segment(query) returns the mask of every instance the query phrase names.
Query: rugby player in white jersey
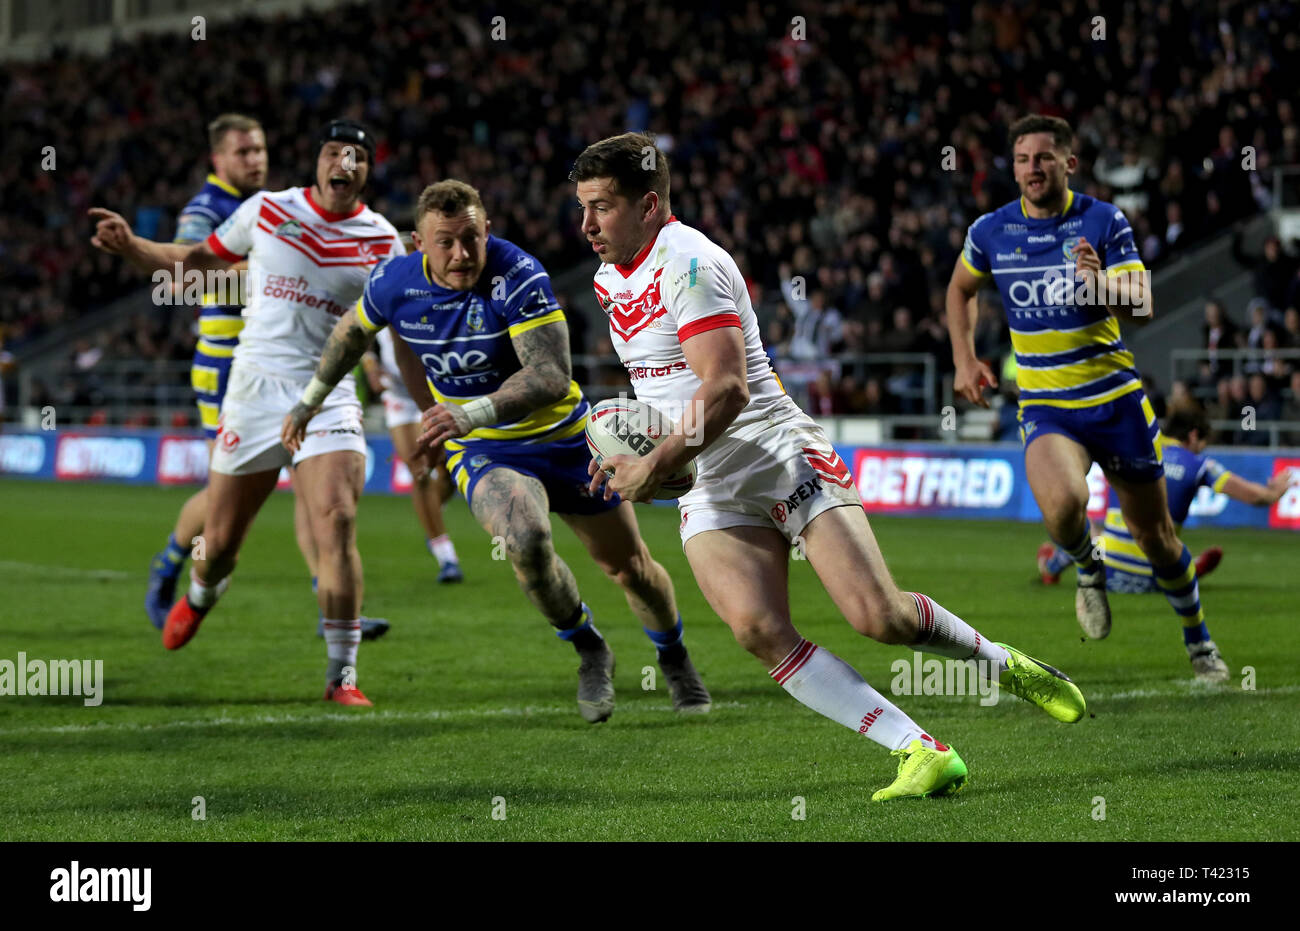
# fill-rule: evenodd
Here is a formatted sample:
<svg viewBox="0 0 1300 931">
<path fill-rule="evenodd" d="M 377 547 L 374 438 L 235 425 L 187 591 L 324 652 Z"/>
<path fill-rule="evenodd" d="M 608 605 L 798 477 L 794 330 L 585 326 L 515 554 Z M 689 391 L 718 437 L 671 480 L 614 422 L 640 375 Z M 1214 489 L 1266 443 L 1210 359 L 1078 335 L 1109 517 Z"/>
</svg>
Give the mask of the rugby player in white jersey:
<svg viewBox="0 0 1300 931">
<path fill-rule="evenodd" d="M 582 212 L 582 231 L 603 263 L 595 274 L 596 295 L 609 317 L 612 341 L 631 376 L 638 398 L 681 420 L 679 428 L 647 456 L 613 456 L 590 464 L 591 490 L 646 502 L 662 481 L 694 458 L 698 482 L 679 502 L 684 550 L 702 592 L 739 641 L 790 694 L 805 705 L 886 747 L 900 758 L 896 780 L 873 795 L 873 800 L 948 794 L 962 788 L 968 772 L 955 750 L 937 741 L 840 658 L 802 638 L 790 620 L 788 572 L 791 544 L 800 545 L 833 600 L 855 630 L 874 639 L 952 658 L 981 660 L 980 670 L 1062 722 L 1081 719 L 1086 705 L 1077 687 L 1059 672 L 1004 644 L 993 643 L 924 594 L 898 591 L 884 563 L 848 469 L 816 423 L 785 395 L 764 352 L 745 283 L 732 256 L 672 215 L 669 200 L 669 162 L 649 134 L 628 133 L 593 144 L 578 157 L 571 175 Z"/>
<path fill-rule="evenodd" d="M 188 202 L 179 215 L 174 243 L 190 245 L 204 241 L 251 193 L 261 189 L 267 173 L 268 157 L 264 131 L 257 120 L 235 112 L 218 115 L 208 126 L 212 171 L 197 195 Z M 222 304 L 223 295 L 239 293 L 239 271 L 248 265 L 242 261 L 229 269 L 213 293 L 204 293 L 196 322 L 198 336 L 191 369 L 191 377 L 210 462 L 214 448 L 221 405 L 226 392 L 235 347 L 244 323 L 240 304 Z M 152 557 L 145 606 L 151 624 L 160 631 L 175 600 L 175 589 L 191 546 L 202 535 L 208 506 L 206 486 L 185 501 L 163 549 Z M 316 550 L 311 525 L 301 496 L 295 495 L 294 532 L 311 577 L 314 599 L 317 585 Z M 387 619 L 361 617 L 363 639 L 376 639 L 390 629 Z M 323 636 L 323 616 L 318 617 L 318 636 Z M 179 295 L 183 284 L 179 279 L 171 285 Z"/>
<path fill-rule="evenodd" d="M 427 550 L 439 563 L 438 582 L 454 583 L 463 581 L 463 572 L 442 515 L 442 507 L 454 493 L 454 487 L 443 457 L 434 455 L 436 462 L 429 462 L 430 456 L 417 449 L 422 410 L 403 380 L 398 353 L 408 350 L 404 342 L 399 342 L 387 328 L 377 334 L 374 347 L 378 352 L 368 352 L 361 360 L 372 390 L 382 394 L 385 420 L 397 456 L 404 462 L 411 477 L 411 498 L 416 515 L 425 533 Z M 424 385 L 426 406 L 432 407 L 434 402 Z"/>
<path fill-rule="evenodd" d="M 318 553 L 318 600 L 323 615 L 328 657 L 325 698 L 347 705 L 372 704 L 355 684 L 357 647 L 361 638 L 359 612 L 363 583 L 355 536 L 356 505 L 364 483 L 366 451 L 354 381 L 349 375 L 333 390 L 309 425 L 305 442 L 292 454 L 280 444 L 281 419 L 302 394 L 335 321 L 358 300 L 372 265 L 403 248 L 395 227 L 360 201 L 374 154 L 373 136 L 358 123 L 336 119 L 322 130 L 313 186 L 253 194 L 209 238 L 195 245 L 159 244 L 134 236 L 122 216 L 98 208 L 90 212 L 99 218 L 94 244 L 149 272 L 182 262 L 186 269 L 222 269 L 248 258 L 250 283 L 243 331 L 235 353 L 211 469 L 208 515 L 204 530 L 207 559 L 194 562 L 188 593 L 174 604 L 163 628 L 163 646 L 176 650 L 188 642 L 227 586 L 242 541 L 284 466 L 293 465 L 296 492 L 305 498 Z"/>
</svg>

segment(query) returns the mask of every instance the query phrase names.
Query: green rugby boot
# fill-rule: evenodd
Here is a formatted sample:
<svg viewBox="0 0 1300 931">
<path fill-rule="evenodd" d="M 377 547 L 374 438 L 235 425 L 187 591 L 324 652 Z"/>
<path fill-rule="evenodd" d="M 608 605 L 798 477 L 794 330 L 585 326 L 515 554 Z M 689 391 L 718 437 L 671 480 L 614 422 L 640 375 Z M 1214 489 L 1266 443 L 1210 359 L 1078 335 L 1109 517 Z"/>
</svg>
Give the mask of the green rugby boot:
<svg viewBox="0 0 1300 931">
<path fill-rule="evenodd" d="M 1066 723 L 1074 723 L 1081 719 L 1086 711 L 1086 702 L 1080 690 L 1068 677 L 1058 670 L 1027 655 L 1005 643 L 997 643 L 1009 652 L 1008 668 L 1001 673 L 999 678 L 1000 686 L 1024 700 L 1036 705 L 1057 720 Z"/>
<path fill-rule="evenodd" d="M 941 750 L 927 748 L 920 739 L 914 739 L 907 748 L 893 751 L 891 755 L 900 757 L 896 779 L 890 785 L 875 792 L 872 797 L 872 802 L 882 802 L 898 799 L 953 795 L 962 789 L 968 778 L 967 767 L 952 747 L 945 747 Z"/>
</svg>

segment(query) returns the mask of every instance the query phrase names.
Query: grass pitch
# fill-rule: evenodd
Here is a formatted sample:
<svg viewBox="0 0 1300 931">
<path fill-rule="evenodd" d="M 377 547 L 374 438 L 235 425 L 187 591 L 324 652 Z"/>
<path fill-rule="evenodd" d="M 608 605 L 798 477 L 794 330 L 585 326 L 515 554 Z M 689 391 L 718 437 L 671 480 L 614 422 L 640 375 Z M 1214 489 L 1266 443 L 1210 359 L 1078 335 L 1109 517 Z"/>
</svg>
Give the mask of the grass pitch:
<svg viewBox="0 0 1300 931">
<path fill-rule="evenodd" d="M 895 700 L 929 732 L 957 747 L 972 771 L 967 789 L 951 799 L 872 805 L 870 792 L 892 780 L 894 762 L 882 749 L 804 708 L 777 687 L 706 606 L 681 554 L 673 508 L 638 508 L 644 536 L 674 579 L 691 652 L 715 699 L 711 715 L 683 719 L 670 712 L 666 692 L 641 688 L 654 651 L 621 598 L 558 521 L 555 539 L 619 659 L 617 711 L 603 726 L 583 723 L 574 704 L 576 657 L 531 609 L 460 500 L 447 513 L 468 581 L 440 587 L 407 499 L 367 496 L 360 508 L 360 544 L 366 568 L 366 613 L 393 620 L 389 636 L 360 648 L 359 681 L 377 708 L 348 710 L 322 701 L 324 654 L 308 579 L 293 542 L 290 497 L 273 495 L 249 538 L 233 586 L 193 642 L 173 655 L 163 650 L 141 607 L 148 566 L 189 490 L 2 481 L 0 659 L 102 659 L 104 704 L 85 708 L 81 697 L 0 696 L 0 840 L 1235 840 L 1300 838 L 1300 799 L 1291 786 L 1300 761 L 1300 651 L 1295 600 L 1300 538 L 1280 533 L 1199 530 L 1186 534 L 1194 552 L 1213 542 L 1225 547 L 1224 564 L 1201 585 L 1211 630 L 1236 676 L 1224 687 L 1194 684 L 1176 620 L 1160 596 L 1111 596 L 1116 625 L 1108 641 L 1084 643 L 1073 617 L 1072 580 L 1054 589 L 1038 585 L 1032 563 L 1042 529 L 1024 524 L 897 518 L 872 521 L 898 584 L 927 593 L 979 628 L 1069 672 L 1089 699 L 1091 717 L 1067 727 L 1012 697 L 982 708 L 976 697 L 898 696 Z M 861 639 L 836 613 L 806 562 L 792 565 L 793 614 L 802 633 L 853 663 L 877 688 L 889 693 L 892 663 L 912 653 Z"/>
</svg>

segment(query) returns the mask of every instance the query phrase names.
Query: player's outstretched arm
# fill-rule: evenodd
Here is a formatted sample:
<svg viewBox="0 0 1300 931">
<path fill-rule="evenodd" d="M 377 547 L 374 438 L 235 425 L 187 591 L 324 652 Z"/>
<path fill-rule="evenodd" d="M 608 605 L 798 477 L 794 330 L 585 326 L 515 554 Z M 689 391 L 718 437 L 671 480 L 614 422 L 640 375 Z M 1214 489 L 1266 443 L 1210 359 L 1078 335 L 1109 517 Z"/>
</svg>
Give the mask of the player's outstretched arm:
<svg viewBox="0 0 1300 931">
<path fill-rule="evenodd" d="M 1272 477 L 1266 485 L 1253 482 L 1230 473 L 1221 490 L 1232 499 L 1257 507 L 1267 507 L 1278 501 L 1297 480 L 1298 476 L 1291 469 L 1286 469 Z"/>
<path fill-rule="evenodd" d="M 702 382 L 684 412 L 678 429 L 645 457 L 621 455 L 606 458 L 598 471 L 594 459 L 589 467 L 591 495 L 599 494 L 601 483 L 605 484 L 604 497 L 609 499 L 614 491 L 631 501 L 651 501 L 655 491 L 664 480 L 706 449 L 728 428 L 749 402 L 746 356 L 743 331 L 733 325 L 700 332 L 681 343 L 685 361 Z M 605 470 L 615 472 L 607 479 Z"/>
<path fill-rule="evenodd" d="M 148 240 L 133 233 L 129 225 L 121 215 L 103 208 L 91 208 L 87 213 L 97 220 L 96 232 L 90 241 L 94 246 L 107 253 L 120 256 L 142 271 L 151 273 L 159 269 L 171 270 L 179 262 L 184 270 L 196 269 L 201 271 L 230 268 L 233 263 L 217 255 L 204 242 L 192 243 L 161 243 Z"/>
<path fill-rule="evenodd" d="M 954 391 L 969 402 L 988 408 L 989 404 L 983 395 L 984 384 L 995 389 L 998 384 L 996 377 L 990 368 L 978 359 L 975 352 L 974 336 L 977 319 L 976 297 L 982 281 L 967 268 L 959 257 L 956 263 L 946 294 L 947 321 L 955 366 Z"/>
<path fill-rule="evenodd" d="M 341 317 L 326 343 L 316 370 L 302 397 L 286 417 L 282 426 L 282 444 L 292 452 L 296 452 L 304 439 L 308 422 L 318 413 L 325 399 L 343 377 L 360 362 L 376 334 L 362 325 L 354 306 Z"/>
</svg>

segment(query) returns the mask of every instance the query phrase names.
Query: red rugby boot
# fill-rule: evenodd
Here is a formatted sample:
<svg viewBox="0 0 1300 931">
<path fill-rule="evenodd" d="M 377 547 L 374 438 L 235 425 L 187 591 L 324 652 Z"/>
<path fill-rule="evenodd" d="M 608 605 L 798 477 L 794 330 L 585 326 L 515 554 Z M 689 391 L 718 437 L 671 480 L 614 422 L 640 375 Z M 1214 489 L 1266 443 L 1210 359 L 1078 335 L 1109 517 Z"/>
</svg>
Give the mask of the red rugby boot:
<svg viewBox="0 0 1300 931">
<path fill-rule="evenodd" d="M 176 650 L 188 643 L 196 634 L 200 624 L 209 609 L 196 609 L 190 603 L 187 597 L 183 596 L 169 611 L 162 632 L 162 643 L 167 650 Z"/>
</svg>

